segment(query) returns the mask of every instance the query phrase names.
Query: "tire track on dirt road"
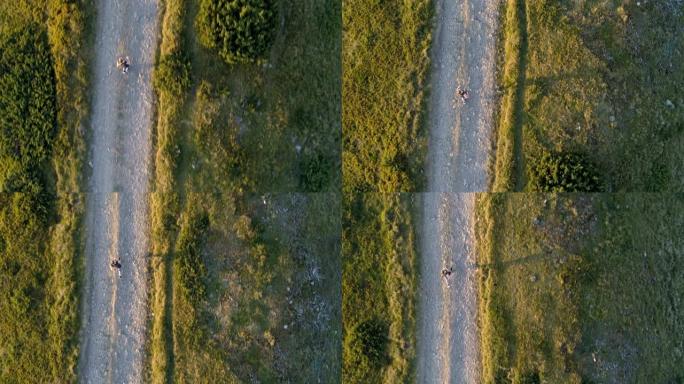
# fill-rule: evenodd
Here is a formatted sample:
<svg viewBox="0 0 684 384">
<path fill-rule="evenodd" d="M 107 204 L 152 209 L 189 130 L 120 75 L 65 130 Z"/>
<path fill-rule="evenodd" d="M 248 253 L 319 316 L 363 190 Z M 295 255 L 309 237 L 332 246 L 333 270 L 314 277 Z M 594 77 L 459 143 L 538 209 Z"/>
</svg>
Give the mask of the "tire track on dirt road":
<svg viewBox="0 0 684 384">
<path fill-rule="evenodd" d="M 495 101 L 495 56 L 499 2 L 494 0 L 437 0 L 432 57 L 432 85 L 430 105 L 430 135 L 428 153 L 428 191 L 423 196 L 423 214 L 420 267 L 417 373 L 419 383 L 478 383 L 480 376 L 479 347 L 479 333 L 477 325 L 477 279 L 475 265 L 473 222 L 475 192 L 486 192 L 489 184 L 488 172 Z M 463 104 L 456 93 L 459 86 L 469 91 L 470 98 Z M 453 268 L 448 285 L 441 275 L 443 268 Z"/>
<path fill-rule="evenodd" d="M 148 240 L 148 186 L 150 158 L 153 96 L 150 81 L 158 37 L 156 0 L 95 0 L 97 17 L 92 99 L 89 163 L 92 172 L 89 179 L 86 212 L 86 243 L 85 280 L 79 363 L 79 380 L 86 383 L 142 383 L 146 313 L 146 296 Z M 124 75 L 114 67 L 118 56 L 129 56 L 132 64 L 128 73 Z M 120 275 L 109 267 L 111 259 L 120 259 L 122 266 Z"/>
</svg>

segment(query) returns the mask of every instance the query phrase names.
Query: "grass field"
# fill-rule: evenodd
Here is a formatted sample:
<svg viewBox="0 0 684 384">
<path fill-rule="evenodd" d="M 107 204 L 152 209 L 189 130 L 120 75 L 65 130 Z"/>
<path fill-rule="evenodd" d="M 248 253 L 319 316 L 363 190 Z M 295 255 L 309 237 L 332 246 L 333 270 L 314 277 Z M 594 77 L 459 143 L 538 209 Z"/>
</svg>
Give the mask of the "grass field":
<svg viewBox="0 0 684 384">
<path fill-rule="evenodd" d="M 0 114 L 0 289 L 3 293 L 0 299 L 0 381 L 4 383 L 35 382 L 74 382 L 78 350 L 79 301 L 78 297 L 81 266 L 80 222 L 83 209 L 80 171 L 85 146 L 84 127 L 87 110 L 88 36 L 89 1 L 40 0 L 30 1 L 0 2 L 0 80 L 3 92 Z"/>
<path fill-rule="evenodd" d="M 206 50 L 198 43 L 194 23 L 199 4 L 193 0 L 171 0 L 166 2 L 162 20 L 162 38 L 155 82 L 158 95 L 154 192 L 151 196 L 153 239 L 151 310 L 155 315 L 151 323 L 149 350 L 149 376 L 152 382 L 283 382 L 315 382 L 340 376 L 340 233 L 338 188 L 340 184 L 340 134 L 339 37 L 339 3 L 279 1 L 276 37 L 264 63 L 227 66 L 214 52 Z M 187 58 L 188 77 L 183 76 L 183 58 Z"/>
<path fill-rule="evenodd" d="M 483 372 L 484 383 L 539 383 L 548 382 L 579 383 L 678 383 L 684 379 L 684 325 L 681 321 L 684 311 L 680 301 L 684 286 L 684 245 L 679 234 L 684 226 L 684 201 L 681 194 L 575 194 L 555 195 L 533 194 L 499 194 L 481 197 L 478 216 L 479 260 L 482 276 L 480 289 Z"/>
<path fill-rule="evenodd" d="M 503 93 L 499 116 L 494 187 L 495 191 L 520 191 L 529 189 L 529 167 L 546 152 L 579 154 L 598 168 L 603 190 L 634 192 L 683 191 L 684 175 L 679 165 L 684 161 L 684 102 L 679 91 L 684 85 L 684 14 L 678 1 L 647 2 L 598 0 L 579 2 L 557 2 L 545 0 L 507 0 L 501 12 L 502 37 L 499 80 Z"/>
</svg>

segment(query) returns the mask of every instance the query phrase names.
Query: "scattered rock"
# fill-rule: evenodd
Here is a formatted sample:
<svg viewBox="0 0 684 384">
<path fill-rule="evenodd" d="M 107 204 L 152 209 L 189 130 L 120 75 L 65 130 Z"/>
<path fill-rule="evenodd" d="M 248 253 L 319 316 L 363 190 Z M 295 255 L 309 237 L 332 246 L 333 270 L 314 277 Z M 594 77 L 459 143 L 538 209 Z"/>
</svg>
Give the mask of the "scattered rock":
<svg viewBox="0 0 684 384">
<path fill-rule="evenodd" d="M 540 227 L 543 223 L 542 217 L 538 216 L 534 218 L 533 221 L 534 226 Z"/>
</svg>

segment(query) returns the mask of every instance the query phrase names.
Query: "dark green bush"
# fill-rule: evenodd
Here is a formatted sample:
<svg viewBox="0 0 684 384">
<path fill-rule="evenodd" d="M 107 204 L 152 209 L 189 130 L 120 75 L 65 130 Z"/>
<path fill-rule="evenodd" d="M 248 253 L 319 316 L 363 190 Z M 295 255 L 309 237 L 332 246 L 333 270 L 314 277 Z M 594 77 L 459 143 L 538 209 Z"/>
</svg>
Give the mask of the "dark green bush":
<svg viewBox="0 0 684 384">
<path fill-rule="evenodd" d="M 190 60 L 183 56 L 178 54 L 163 56 L 155 69 L 153 81 L 154 81 L 154 86 L 160 93 L 167 93 L 174 97 L 181 97 L 189 87 L 190 83 Z"/>
<path fill-rule="evenodd" d="M 371 318 L 360 323 L 354 330 L 355 343 L 364 358 L 374 366 L 381 366 L 387 363 L 388 358 L 387 356 L 388 326 L 382 321 L 375 318 Z"/>
<path fill-rule="evenodd" d="M 275 8 L 273 0 L 201 0 L 196 25 L 201 43 L 206 47 L 217 50 L 220 57 L 229 64 L 244 62 L 253 62 L 260 58 L 272 43 L 275 26 Z"/>
<path fill-rule="evenodd" d="M 510 373 L 509 370 L 501 367 L 499 367 L 496 371 L 494 378 L 494 383 L 497 384 L 510 384 L 512 381 L 510 377 Z"/>
<path fill-rule="evenodd" d="M 317 154 L 305 154 L 300 163 L 300 187 L 307 192 L 315 192 L 323 190 L 329 183 L 334 164 L 332 159 L 328 156 L 319 153 Z"/>
<path fill-rule="evenodd" d="M 540 381 L 541 382 L 539 373 L 535 371 L 531 372 L 528 372 L 522 375 L 520 381 L 521 384 L 540 384 Z"/>
<path fill-rule="evenodd" d="M 56 111 L 55 78 L 46 34 L 37 28 L 30 26 L 0 39 L 0 192 L 25 192 L 30 193 L 42 190 L 40 179 L 41 174 L 40 169 L 50 155 L 56 127 Z"/>
<path fill-rule="evenodd" d="M 530 165 L 531 185 L 534 190 L 544 192 L 596 192 L 600 190 L 601 185 L 597 174 L 593 165 L 581 156 L 574 154 L 554 154 L 546 152 Z"/>
</svg>

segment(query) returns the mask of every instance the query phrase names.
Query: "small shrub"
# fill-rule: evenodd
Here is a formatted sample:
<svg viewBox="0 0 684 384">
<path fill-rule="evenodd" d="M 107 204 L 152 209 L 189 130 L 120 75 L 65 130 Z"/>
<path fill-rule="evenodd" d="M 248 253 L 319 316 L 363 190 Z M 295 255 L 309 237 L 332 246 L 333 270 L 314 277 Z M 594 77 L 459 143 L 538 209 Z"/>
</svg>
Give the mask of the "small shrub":
<svg viewBox="0 0 684 384">
<path fill-rule="evenodd" d="M 315 192 L 320 191 L 326 188 L 330 182 L 332 169 L 334 165 L 332 159 L 328 156 L 318 153 L 320 154 L 313 154 L 305 155 L 301 161 L 300 166 L 300 187 L 304 190 L 310 192 Z"/>
<path fill-rule="evenodd" d="M 532 188 L 537 191 L 546 192 L 596 192 L 600 190 L 600 183 L 599 178 L 592 164 L 582 157 L 575 154 L 554 154 L 546 152 L 530 166 L 531 181 Z"/>
<path fill-rule="evenodd" d="M 355 328 L 354 333 L 356 347 L 359 349 L 363 357 L 374 366 L 381 366 L 387 363 L 388 357 L 387 358 L 388 326 L 380 320 L 375 318 L 371 318 L 362 322 Z"/>
<path fill-rule="evenodd" d="M 271 45 L 275 27 L 275 16 L 273 0 L 201 0 L 196 25 L 201 43 L 208 48 L 217 50 L 220 57 L 229 64 L 257 61 Z"/>
<path fill-rule="evenodd" d="M 508 369 L 500 368 L 499 367 L 496 371 L 494 378 L 494 383 L 497 384 L 510 384 L 512 381 L 510 377 L 510 373 Z"/>
<path fill-rule="evenodd" d="M 179 97 L 184 94 L 190 84 L 190 61 L 185 57 L 178 54 L 173 54 L 162 57 L 155 70 L 153 79 L 155 88 L 161 93 L 167 93 L 174 97 Z"/>
<path fill-rule="evenodd" d="M 535 372 L 528 372 L 522 375 L 520 380 L 520 384 L 540 384 L 540 376 L 538 372 L 534 371 Z"/>
<path fill-rule="evenodd" d="M 671 174 L 670 170 L 662 158 L 654 162 L 651 168 L 651 173 L 649 181 L 645 187 L 648 192 L 659 192 L 665 190 L 671 182 Z"/>
</svg>

